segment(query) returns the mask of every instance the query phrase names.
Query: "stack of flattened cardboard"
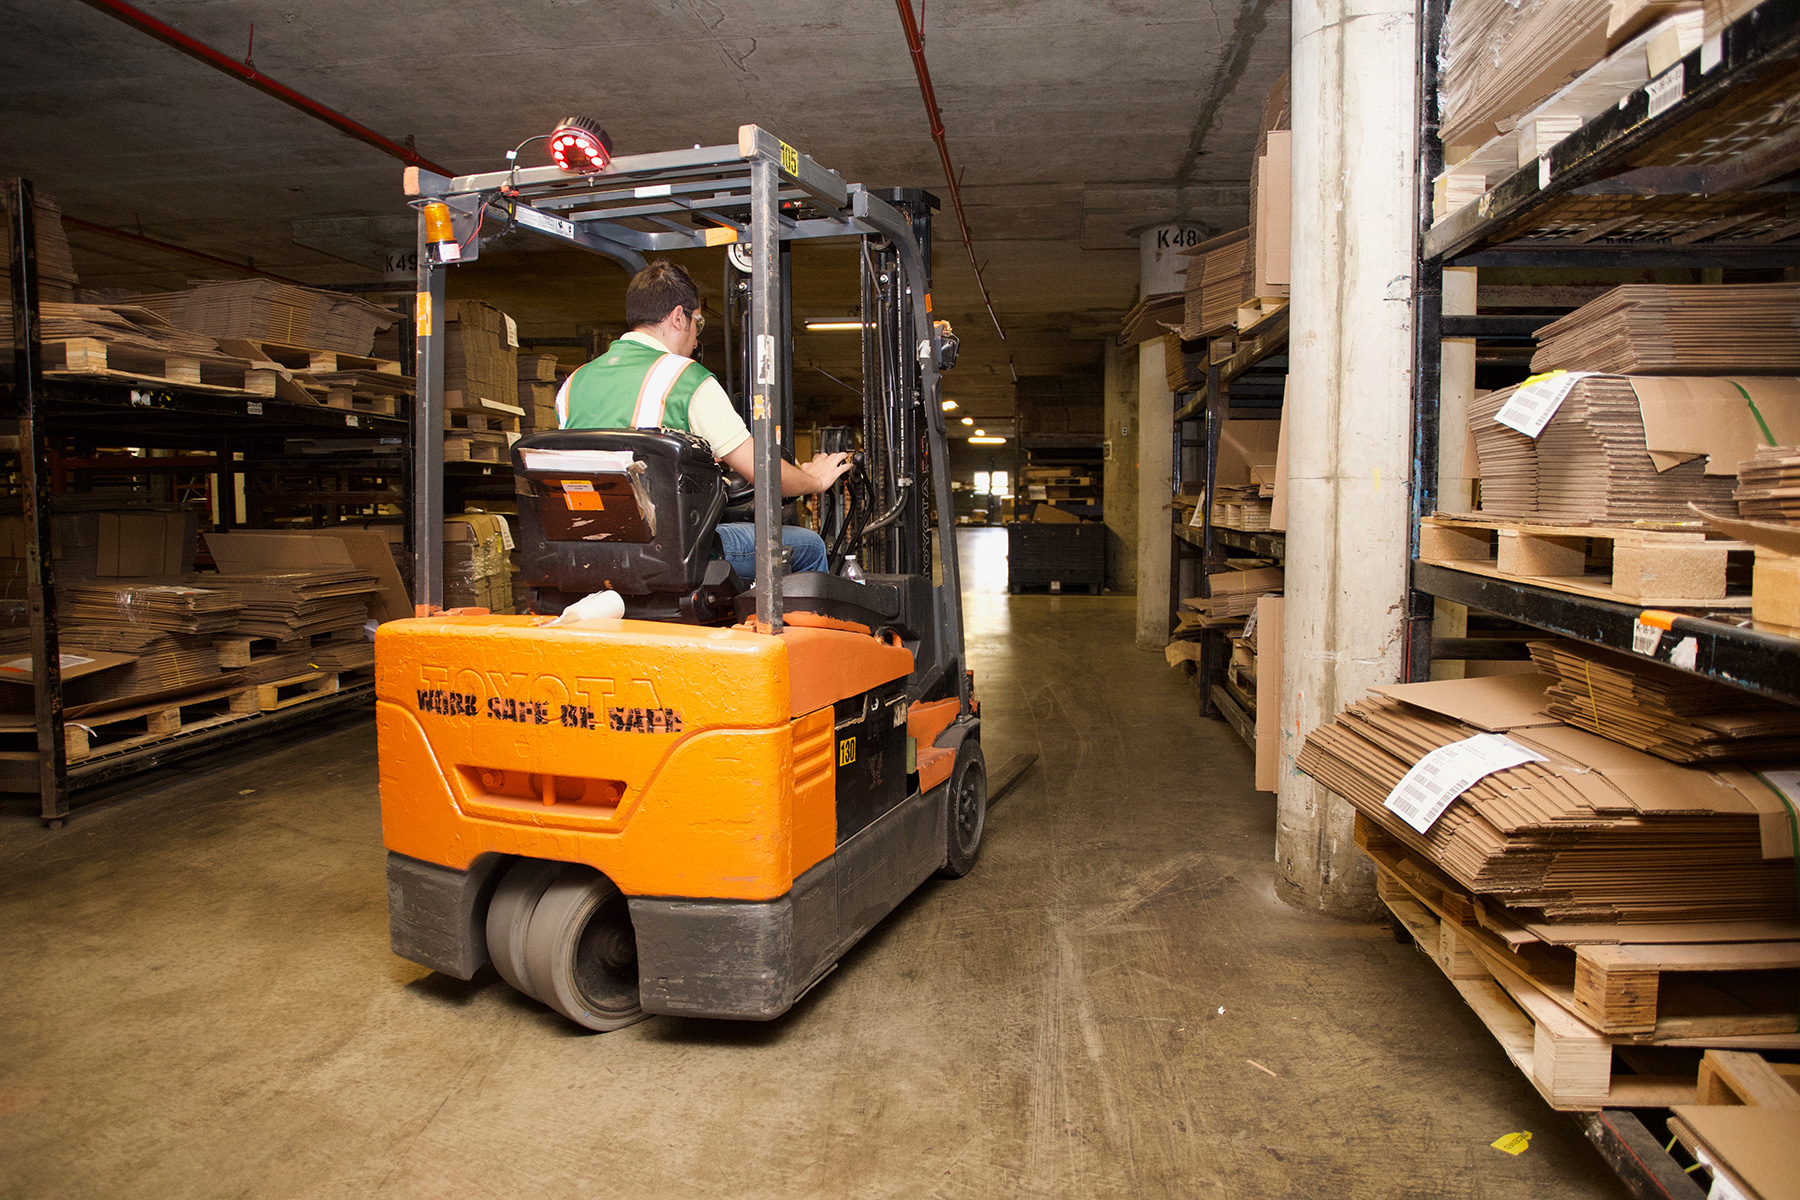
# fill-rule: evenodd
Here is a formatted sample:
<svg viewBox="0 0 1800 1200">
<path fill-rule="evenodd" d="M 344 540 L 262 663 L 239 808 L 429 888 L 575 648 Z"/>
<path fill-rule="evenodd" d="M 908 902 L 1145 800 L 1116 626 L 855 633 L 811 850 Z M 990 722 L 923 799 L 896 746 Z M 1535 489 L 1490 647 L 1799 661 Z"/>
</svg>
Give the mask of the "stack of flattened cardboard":
<svg viewBox="0 0 1800 1200">
<path fill-rule="evenodd" d="M 79 284 L 58 203 L 40 191 L 35 197 L 34 221 L 40 306 L 46 303 L 69 303 L 74 302 Z M 7 218 L 0 229 L 0 333 L 10 345 L 12 334 L 10 266 L 12 221 Z"/>
<path fill-rule="evenodd" d="M 1610 47 L 1677 5 L 1643 0 L 1457 0 L 1446 17 L 1442 39 L 1441 128 L 1448 161 L 1458 161 L 1461 149 L 1471 149 L 1495 135 L 1512 118 L 1551 94 L 1569 78 L 1604 58 Z"/>
<path fill-rule="evenodd" d="M 241 615 L 231 630 L 240 636 L 285 641 L 362 626 L 368 615 L 370 597 L 377 589 L 375 576 L 351 568 L 347 569 L 279 572 L 264 574 L 221 574 L 212 585 L 235 596 L 242 608 Z"/>
<path fill-rule="evenodd" d="M 1647 923 L 1794 920 L 1797 902 L 1786 806 L 1768 786 L 1742 768 L 1701 769 L 1676 765 L 1560 723 L 1544 711 L 1548 676 L 1514 675 L 1380 688 L 1308 736 L 1297 764 L 1390 836 L 1446 872 L 1467 891 L 1502 903 L 1521 922 Z M 1500 751 L 1522 751 L 1535 758 L 1491 770 L 1467 763 Z M 1434 817 L 1414 805 L 1435 783 L 1448 804 Z M 1435 750 L 1443 752 L 1408 779 L 1409 772 Z"/>
<path fill-rule="evenodd" d="M 521 355 L 517 359 L 518 396 L 517 401 L 523 412 L 520 423 L 522 432 L 528 433 L 554 430 L 560 427 L 555 407 L 558 359 L 549 354 Z"/>
<path fill-rule="evenodd" d="M 1740 690 L 1643 659 L 1576 642 L 1559 640 L 1530 642 L 1531 656 L 1539 668 L 1556 680 L 1546 691 L 1546 712 L 1567 723 L 1674 762 L 1759 762 L 1800 760 L 1800 708 L 1759 699 Z"/>
<path fill-rule="evenodd" d="M 1621 286 L 1538 331 L 1539 344 L 1531 368 L 1539 372 L 1561 369 L 1652 375 L 1726 375 L 1800 374 L 1800 282 L 1720 285 L 1633 284 Z"/>
<path fill-rule="evenodd" d="M 1244 566 L 1208 574 L 1210 596 L 1183 599 L 1181 607 L 1198 615 L 1198 623 L 1204 625 L 1219 625 L 1242 619 L 1255 610 L 1260 597 L 1281 590 L 1285 577 L 1279 567 L 1260 565 L 1267 560 L 1242 559 L 1234 561 Z M 1188 621 L 1187 613 L 1182 613 L 1184 626 Z"/>
<path fill-rule="evenodd" d="M 139 296 L 134 303 L 155 311 L 176 326 L 218 338 L 248 339 L 363 356 L 369 355 L 377 332 L 395 323 L 396 314 L 355 296 L 296 286 L 265 279 L 199 282 L 187 291 Z"/>
<path fill-rule="evenodd" d="M 1218 235 L 1182 253 L 1190 259 L 1185 285 L 1183 320 L 1180 332 L 1185 341 L 1208 337 L 1235 327 L 1237 309 L 1244 299 L 1248 280 L 1247 261 L 1249 227 Z"/>
<path fill-rule="evenodd" d="M 1800 446 L 1780 446 L 1758 447 L 1753 458 L 1740 463 L 1738 469 L 1738 486 L 1734 493 L 1738 514 L 1747 519 L 1786 524 L 1800 524 Z"/>
<path fill-rule="evenodd" d="M 498 613 L 510 612 L 513 606 L 510 555 L 514 542 L 505 516 L 494 512 L 446 517 L 443 526 L 444 574 L 444 607 L 449 608 L 477 607 Z"/>
<path fill-rule="evenodd" d="M 1289 76 L 1285 71 L 1268 93 L 1249 179 L 1251 222 L 1246 240 L 1245 261 L 1247 279 L 1242 303 L 1279 301 L 1288 297 L 1290 288 L 1289 246 L 1291 229 L 1291 112 Z"/>
<path fill-rule="evenodd" d="M 69 703 L 94 703 L 127 698 L 219 682 L 222 667 L 211 639 L 233 626 L 238 618 L 237 600 L 228 592 L 184 580 L 71 581 L 58 588 L 64 602 L 63 647 L 78 653 L 128 654 L 133 661 L 123 669 L 81 679 L 78 693 Z"/>
<path fill-rule="evenodd" d="M 485 407 L 497 412 L 517 412 L 519 397 L 518 339 L 516 325 L 504 312 L 484 302 L 467 300 L 448 303 L 445 318 L 445 404 L 447 408 L 478 410 Z"/>
<path fill-rule="evenodd" d="M 1473 398 L 1468 417 L 1480 460 L 1484 512 L 1565 523 L 1690 519 L 1689 504 L 1729 509 L 1738 462 L 1758 444 L 1772 437 L 1800 438 L 1800 380 L 1777 377 L 1714 378 L 1625 376 L 1570 373 Z M 1535 439 L 1499 420 L 1532 389 L 1551 389 L 1562 397 Z"/>
<path fill-rule="evenodd" d="M 1271 525 L 1272 500 L 1263 496 L 1264 484 L 1253 483 L 1239 486 L 1215 486 L 1212 504 L 1211 521 L 1215 526 L 1252 532 L 1268 531 Z"/>
</svg>

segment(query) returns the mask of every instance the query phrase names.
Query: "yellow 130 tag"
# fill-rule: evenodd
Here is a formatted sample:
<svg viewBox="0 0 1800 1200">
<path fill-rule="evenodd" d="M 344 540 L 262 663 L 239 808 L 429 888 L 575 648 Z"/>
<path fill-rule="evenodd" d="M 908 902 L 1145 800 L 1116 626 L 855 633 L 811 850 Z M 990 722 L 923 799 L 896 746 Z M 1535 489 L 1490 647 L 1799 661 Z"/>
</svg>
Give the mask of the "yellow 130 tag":
<svg viewBox="0 0 1800 1200">
<path fill-rule="evenodd" d="M 1510 1155 L 1517 1156 L 1528 1149 L 1532 1135 L 1529 1131 L 1507 1133 L 1491 1143 L 1491 1147 L 1502 1151 Z"/>
</svg>

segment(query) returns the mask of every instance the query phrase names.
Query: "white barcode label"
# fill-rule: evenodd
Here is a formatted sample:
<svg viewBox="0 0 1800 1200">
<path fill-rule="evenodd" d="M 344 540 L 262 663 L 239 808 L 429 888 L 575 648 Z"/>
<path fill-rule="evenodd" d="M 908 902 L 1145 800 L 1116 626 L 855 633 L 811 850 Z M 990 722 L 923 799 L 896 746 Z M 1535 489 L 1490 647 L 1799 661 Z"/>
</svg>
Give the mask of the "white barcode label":
<svg viewBox="0 0 1800 1200">
<path fill-rule="evenodd" d="M 1633 634 L 1633 648 L 1636 653 L 1652 657 L 1659 647 L 1662 635 L 1662 630 L 1639 619 L 1634 621 Z"/>
<path fill-rule="evenodd" d="M 1648 101 L 1648 116 L 1654 118 L 1677 104 L 1684 97 L 1685 68 L 1683 63 L 1678 62 L 1646 86 Z"/>
<path fill-rule="evenodd" d="M 1543 761 L 1545 756 L 1500 734 L 1481 734 L 1431 751 L 1410 769 L 1386 800 L 1384 805 L 1420 833 L 1426 832 L 1453 800 L 1489 774 L 1529 762 Z"/>
<path fill-rule="evenodd" d="M 1494 420 L 1535 439 L 1554 415 L 1575 384 L 1593 372 L 1556 371 L 1529 379 L 1519 386 L 1496 415 Z"/>
</svg>

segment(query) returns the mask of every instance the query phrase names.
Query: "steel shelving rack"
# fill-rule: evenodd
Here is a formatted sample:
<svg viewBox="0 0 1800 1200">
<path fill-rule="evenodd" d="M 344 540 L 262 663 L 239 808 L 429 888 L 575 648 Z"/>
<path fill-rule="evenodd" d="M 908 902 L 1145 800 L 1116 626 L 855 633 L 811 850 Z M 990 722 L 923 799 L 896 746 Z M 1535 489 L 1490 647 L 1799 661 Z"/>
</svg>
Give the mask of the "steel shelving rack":
<svg viewBox="0 0 1800 1200">
<path fill-rule="evenodd" d="M 1193 563 L 1200 597 L 1210 596 L 1208 574 L 1223 563 L 1228 551 L 1284 562 L 1286 537 L 1280 532 L 1251 532 L 1214 525 L 1212 503 L 1221 437 L 1226 420 L 1279 420 L 1288 363 L 1289 309 L 1284 307 L 1237 334 L 1237 348 L 1229 358 L 1209 363 L 1205 385 L 1192 394 L 1179 394 L 1174 419 L 1172 490 L 1179 496 L 1184 482 L 1197 477 L 1202 483 L 1199 530 L 1184 522 L 1178 507 L 1173 515 L 1169 609 L 1171 629 L 1176 621 L 1182 590 L 1184 564 Z M 1226 664 L 1230 657 L 1226 637 L 1210 630 L 1201 638 L 1202 656 L 1193 677 L 1201 716 L 1222 718 L 1254 748 L 1254 712 L 1226 685 Z"/>
<path fill-rule="evenodd" d="M 1433 598 L 1441 598 L 1598 645 L 1632 653 L 1638 609 L 1534 586 L 1482 577 L 1417 562 L 1418 520 L 1436 509 L 1441 343 L 1445 337 L 1518 338 L 1529 317 L 1443 315 L 1442 270 L 1450 266 L 1557 268 L 1675 267 L 1698 268 L 1800 266 L 1800 225 L 1788 176 L 1800 169 L 1800 0 L 1767 0 L 1652 80 L 1577 129 L 1535 161 L 1490 187 L 1483 197 L 1433 224 L 1430 182 L 1444 167 L 1435 118 L 1436 53 L 1420 54 L 1426 117 L 1419 148 L 1420 245 L 1415 302 L 1413 541 L 1406 665 L 1408 679 L 1429 678 Z M 1663 662 L 1689 636 L 1697 642 L 1696 673 L 1767 696 L 1800 704 L 1800 642 L 1697 616 L 1679 616 L 1654 655 Z M 1421 50 L 1435 49 L 1447 0 L 1424 0 Z"/>
<path fill-rule="evenodd" d="M 1630 653 L 1642 611 L 1630 606 L 1418 562 L 1418 521 L 1437 507 L 1441 351 L 1443 338 L 1476 338 L 1479 344 L 1530 338 L 1535 318 L 1504 315 L 1446 316 L 1441 309 L 1445 267 L 1589 268 L 1789 268 L 1800 265 L 1800 219 L 1792 176 L 1800 169 L 1800 0 L 1770 0 L 1714 34 L 1663 73 L 1589 120 L 1534 161 L 1491 186 L 1480 200 L 1433 222 L 1432 181 L 1445 167 L 1436 118 L 1438 47 L 1449 0 L 1421 0 L 1419 57 L 1422 110 L 1417 198 L 1419 238 L 1415 299 L 1412 535 L 1405 669 L 1407 680 L 1429 679 L 1435 599 L 1443 599 L 1537 629 Z M 1765 696 L 1800 704 L 1800 641 L 1697 615 L 1676 615 L 1653 656 L 1663 662 L 1690 637 L 1697 646 L 1692 672 Z M 1631 1110 L 1576 1114 L 1579 1126 L 1635 1196 L 1699 1198 L 1704 1194 Z"/>
<path fill-rule="evenodd" d="M 41 818 L 55 829 L 68 817 L 75 793 L 264 734 L 372 703 L 373 683 L 354 685 L 306 704 L 201 729 L 112 754 L 98 753 L 75 764 L 67 760 L 53 561 L 49 553 L 56 444 L 69 439 L 203 452 L 209 458 L 188 465 L 195 474 L 209 476 L 220 504 L 220 529 L 234 526 L 237 478 L 257 473 L 261 461 L 288 439 L 375 439 L 395 445 L 390 464 L 372 463 L 372 470 L 399 469 L 403 504 L 410 504 L 413 431 L 411 415 L 389 417 L 171 386 L 44 379 L 42 367 L 32 184 L 25 179 L 8 180 L 3 204 L 12 235 L 11 281 L 14 342 L 9 372 L 0 369 L 0 420 L 17 421 L 16 438 L 0 440 L 0 453 L 17 453 L 16 480 L 24 515 L 27 577 L 24 583 L 32 659 L 44 667 L 33 672 L 37 743 L 36 780 Z M 412 522 L 406 521 L 409 553 Z"/>
</svg>

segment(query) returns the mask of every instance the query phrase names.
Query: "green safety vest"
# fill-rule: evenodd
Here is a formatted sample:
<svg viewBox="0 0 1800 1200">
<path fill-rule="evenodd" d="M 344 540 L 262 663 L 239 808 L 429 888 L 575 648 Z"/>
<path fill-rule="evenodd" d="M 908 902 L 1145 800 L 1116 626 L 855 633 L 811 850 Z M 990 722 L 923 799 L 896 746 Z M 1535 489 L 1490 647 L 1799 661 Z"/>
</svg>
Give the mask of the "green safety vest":
<svg viewBox="0 0 1800 1200">
<path fill-rule="evenodd" d="M 643 429 L 668 428 L 689 432 L 688 407 L 694 393 L 713 374 L 700 363 L 632 341 L 616 339 L 603 354 L 572 373 L 566 395 L 566 406 L 558 414 L 562 428 Z"/>
</svg>

